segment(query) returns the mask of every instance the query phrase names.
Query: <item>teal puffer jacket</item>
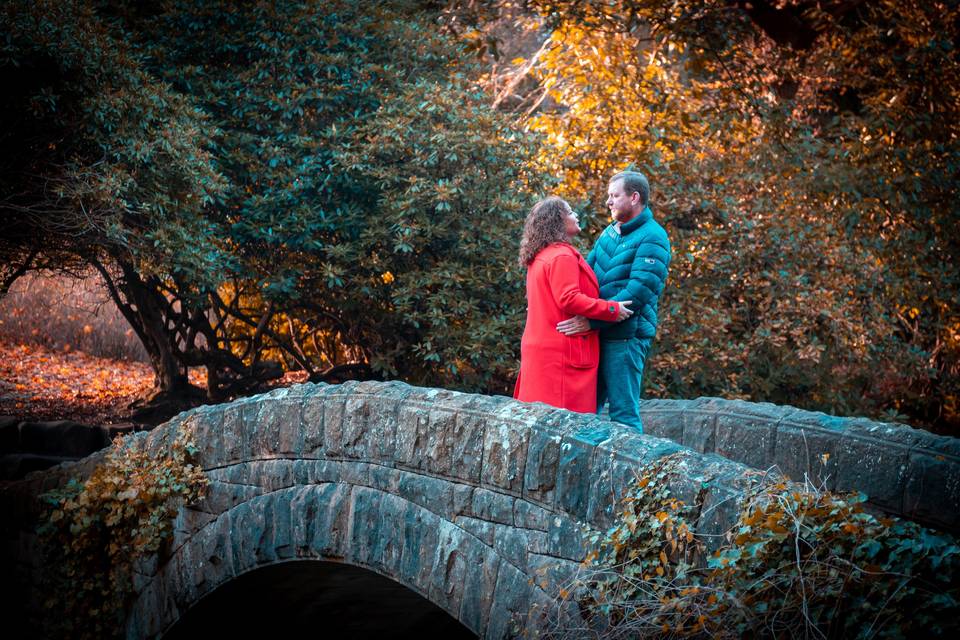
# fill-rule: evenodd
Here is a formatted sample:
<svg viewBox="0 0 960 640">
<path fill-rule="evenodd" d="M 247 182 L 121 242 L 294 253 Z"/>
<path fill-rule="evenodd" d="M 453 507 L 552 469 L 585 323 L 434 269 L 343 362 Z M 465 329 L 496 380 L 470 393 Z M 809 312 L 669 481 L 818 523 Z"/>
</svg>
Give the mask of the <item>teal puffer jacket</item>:
<svg viewBox="0 0 960 640">
<path fill-rule="evenodd" d="M 653 338 L 657 328 L 658 300 L 664 286 L 671 257 L 670 243 L 665 231 L 654 219 L 650 208 L 646 207 L 637 217 L 622 225 L 615 223 L 608 226 L 599 237 L 587 258 L 588 263 L 596 274 L 600 287 L 600 298 L 615 301 L 632 300 L 633 315 L 625 321 L 617 323 L 590 320 L 591 327 L 600 330 L 600 340 L 611 340 L 633 338 Z"/>
</svg>

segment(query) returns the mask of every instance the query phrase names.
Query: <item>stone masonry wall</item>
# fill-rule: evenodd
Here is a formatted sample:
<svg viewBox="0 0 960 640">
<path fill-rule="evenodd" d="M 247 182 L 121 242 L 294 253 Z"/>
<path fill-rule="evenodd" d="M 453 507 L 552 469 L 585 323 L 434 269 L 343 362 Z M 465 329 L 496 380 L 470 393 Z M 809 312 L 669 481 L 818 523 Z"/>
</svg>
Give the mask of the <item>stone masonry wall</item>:
<svg viewBox="0 0 960 640">
<path fill-rule="evenodd" d="M 157 637 L 202 596 L 241 573 L 277 562 L 316 559 L 346 562 L 384 574 L 429 598 L 483 638 L 502 638 L 539 621 L 527 616 L 533 604 L 543 604 L 586 554 L 581 539 L 581 522 L 600 528 L 613 523 L 615 503 L 640 466 L 683 447 L 589 416 L 493 397 L 411 387 L 400 383 L 347 383 L 338 386 L 304 385 L 224 405 L 198 408 L 147 434 L 134 435 L 137 446 L 158 450 L 183 422 L 193 427 L 202 465 L 212 480 L 209 495 L 201 504 L 180 513 L 170 554 L 154 566 L 144 566 L 137 580 L 138 597 L 128 622 L 128 638 Z M 696 531 L 713 541 L 735 521 L 749 469 L 716 456 L 689 454 L 674 490 L 683 499 L 704 505 L 695 518 Z M 37 493 L 89 472 L 100 456 L 31 476 L 0 491 L 0 511 L 17 514 L 16 527 L 4 526 L 5 552 L 17 561 L 23 594 L 36 602 L 32 525 L 38 516 Z"/>
<path fill-rule="evenodd" d="M 774 465 L 798 480 L 805 474 L 833 489 L 863 489 L 877 505 L 955 530 L 957 508 L 936 509 L 936 505 L 957 505 L 956 443 L 900 427 L 834 418 L 786 407 L 714 400 L 646 402 L 643 409 L 646 436 L 599 418 L 508 399 L 413 387 L 400 383 L 351 382 L 340 385 L 304 385 L 184 413 L 151 433 L 134 435 L 136 445 L 157 451 L 184 422 L 193 427 L 202 465 L 211 479 L 210 495 L 200 504 L 180 512 L 170 553 L 137 575 L 137 600 L 128 622 L 128 638 L 158 637 L 203 596 L 243 572 L 278 562 L 320 560 L 351 563 L 392 578 L 432 600 L 483 638 L 502 638 L 541 621 L 528 615 L 533 605 L 544 603 L 584 556 L 580 524 L 602 529 L 612 525 L 617 501 L 640 467 L 670 453 L 688 451 L 673 492 L 688 503 L 702 505 L 693 518 L 695 532 L 713 546 L 736 520 L 749 478 Z M 3 560 L 14 567 L 0 578 L 19 600 L 38 603 L 34 526 L 39 516 L 38 494 L 77 476 L 86 476 L 103 454 L 0 486 L 0 512 L 13 517 L 2 524 Z"/>
<path fill-rule="evenodd" d="M 867 495 L 869 504 L 887 513 L 900 516 L 954 534 L 960 534 L 960 439 L 937 435 L 903 425 L 882 423 L 860 418 L 845 418 L 773 404 L 702 398 L 695 400 L 651 400 L 644 403 L 641 412 L 645 430 L 649 434 L 669 439 L 702 453 L 714 453 L 756 469 L 776 468 L 792 480 L 802 482 L 806 479 L 831 491 L 859 491 Z"/>
</svg>

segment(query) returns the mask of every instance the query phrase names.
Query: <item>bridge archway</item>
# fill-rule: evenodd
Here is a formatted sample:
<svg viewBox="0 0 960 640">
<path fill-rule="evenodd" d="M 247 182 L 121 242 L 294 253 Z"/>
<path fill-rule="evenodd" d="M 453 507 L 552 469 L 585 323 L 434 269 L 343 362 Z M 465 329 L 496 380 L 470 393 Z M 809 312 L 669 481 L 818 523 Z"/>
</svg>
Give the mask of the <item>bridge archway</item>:
<svg viewBox="0 0 960 640">
<path fill-rule="evenodd" d="M 511 400 L 414 387 L 399 383 L 349 383 L 337 386 L 305 385 L 222 406 L 199 408 L 141 439 L 143 448 L 160 448 L 182 423 L 193 428 L 203 466 L 212 482 L 204 502 L 180 513 L 172 554 L 157 567 L 146 568 L 128 625 L 128 637 L 154 637 L 165 632 L 204 595 L 250 570 L 293 559 L 315 559 L 342 562 L 374 571 L 424 596 L 480 637 L 501 638 L 540 624 L 530 611 L 547 611 L 557 586 L 573 572 L 585 554 L 581 523 L 603 528 L 612 524 L 615 502 L 640 465 L 683 448 L 674 442 L 645 437 L 599 418 Z M 705 505 L 698 521 L 699 531 L 719 533 L 731 524 L 737 513 L 737 479 L 748 470 L 722 458 L 691 455 L 686 462 L 689 471 L 675 489 L 681 495 Z"/>
<path fill-rule="evenodd" d="M 232 507 L 189 535 L 148 581 L 139 594 L 128 622 L 127 637 L 154 637 L 176 628 L 179 619 L 216 591 L 261 570 L 284 564 L 311 564 L 310 560 L 371 573 L 401 585 L 434 605 L 473 633 L 502 638 L 510 635 L 510 626 L 524 623 L 523 613 L 535 602 L 546 604 L 546 595 L 531 592 L 526 566 L 520 566 L 517 557 L 526 550 L 515 550 L 506 558 L 491 544 L 425 508 L 388 491 L 342 482 L 322 482 L 293 486 L 262 493 Z M 321 601 L 328 596 L 321 592 L 316 594 Z"/>
<path fill-rule="evenodd" d="M 207 595 L 182 616 L 164 636 L 164 640 L 191 640 L 198 637 L 300 637 L 303 633 L 328 638 L 378 638 L 384 640 L 418 637 L 437 637 L 453 640 L 466 640 L 477 637 L 441 609 L 406 587 L 371 571 L 343 563 L 307 560 L 275 563 L 237 577 Z"/>
<path fill-rule="evenodd" d="M 549 598 L 585 556 L 580 524 L 603 530 L 612 524 L 617 503 L 640 467 L 673 452 L 686 452 L 670 491 L 695 508 L 690 525 L 711 546 L 736 520 L 752 470 L 778 466 L 795 479 L 826 471 L 830 488 L 865 490 L 880 508 L 954 532 L 960 525 L 960 450 L 955 440 L 861 420 L 836 418 L 785 407 L 713 399 L 647 402 L 642 410 L 647 435 L 595 417 L 509 399 L 413 387 L 402 383 L 351 382 L 340 385 L 302 385 L 231 403 L 191 410 L 149 433 L 133 435 L 132 446 L 161 452 L 182 426 L 193 428 L 201 465 L 211 480 L 209 495 L 199 504 L 179 511 L 171 550 L 140 571 L 135 580 L 136 600 L 127 622 L 129 638 L 158 637 L 213 590 L 258 569 L 293 560 L 333 561 L 368 569 L 424 596 L 481 638 L 499 638 L 540 623 L 528 614 Z M 101 453 L 0 488 L 0 510 L 13 516 L 3 527 L 5 559 L 16 569 L 3 577 L 18 597 L 37 604 L 35 533 L 41 493 L 88 474 L 103 457 Z"/>
</svg>

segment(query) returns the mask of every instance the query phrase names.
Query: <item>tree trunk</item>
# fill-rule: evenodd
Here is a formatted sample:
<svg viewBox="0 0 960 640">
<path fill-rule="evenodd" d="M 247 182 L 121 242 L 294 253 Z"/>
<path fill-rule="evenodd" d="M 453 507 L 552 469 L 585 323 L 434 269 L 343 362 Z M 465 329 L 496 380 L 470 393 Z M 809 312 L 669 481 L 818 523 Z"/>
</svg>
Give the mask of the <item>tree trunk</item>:
<svg viewBox="0 0 960 640">
<path fill-rule="evenodd" d="M 112 298 L 143 344 L 155 374 L 154 387 L 146 397 L 131 404 L 132 420 L 150 423 L 159 423 L 182 411 L 198 404 L 205 399 L 205 392 L 189 382 L 187 366 L 179 359 L 176 332 L 166 330 L 168 325 L 165 310 L 167 302 L 159 291 L 143 279 L 131 263 L 119 259 L 115 261 L 120 270 L 120 277 L 115 279 L 101 263 L 94 261 L 94 265 L 103 278 Z"/>
</svg>

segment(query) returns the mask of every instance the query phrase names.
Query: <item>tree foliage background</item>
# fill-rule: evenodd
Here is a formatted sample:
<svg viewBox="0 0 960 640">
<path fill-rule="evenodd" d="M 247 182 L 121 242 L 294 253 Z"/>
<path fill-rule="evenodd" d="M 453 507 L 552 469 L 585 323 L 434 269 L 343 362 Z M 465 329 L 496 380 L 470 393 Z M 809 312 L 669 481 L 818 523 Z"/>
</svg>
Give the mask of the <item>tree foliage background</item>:
<svg viewBox="0 0 960 640">
<path fill-rule="evenodd" d="M 0 12 L 3 138 L 0 208 L 3 289 L 30 269 L 97 267 L 151 356 L 161 393 L 185 395 L 188 367 L 204 367 L 214 400 L 249 390 L 282 368 L 305 368 L 312 376 L 371 375 L 486 392 L 510 392 L 523 322 L 522 275 L 513 266 L 522 218 L 531 201 L 555 189 L 578 205 L 588 223 L 583 247 L 608 221 L 603 202 L 607 177 L 630 164 L 648 173 L 653 186 L 653 208 L 674 242 L 674 260 L 661 311 L 661 330 L 648 365 L 647 395 L 677 397 L 716 395 L 903 420 L 954 433 L 960 426 L 960 279 L 954 257 L 958 251 L 958 2 L 910 0 L 487 0 L 285 3 L 45 1 L 10 0 Z"/>
<path fill-rule="evenodd" d="M 522 320 L 522 278 L 513 266 L 515 230 L 541 180 L 532 170 L 533 138 L 489 106 L 460 43 L 436 27 L 437 9 L 428 3 L 398 0 L 365 7 L 353 2 L 222 3 L 191 0 L 145 3 L 72 1 L 64 3 L 9 2 L 2 15 L 7 36 L 2 67 L 14 89 L 3 107 L 15 117 L 5 134 L 20 145 L 5 158 L 11 167 L 0 210 L 12 233 L 3 247 L 8 281 L 28 269 L 94 264 L 146 346 L 158 378 L 158 391 L 169 399 L 195 393 L 188 383 L 187 368 L 205 367 L 211 399 L 227 398 L 279 373 L 281 366 L 301 368 L 320 378 L 347 366 L 346 375 L 401 377 L 424 384 L 507 391 L 515 360 L 515 346 L 509 338 Z"/>
<path fill-rule="evenodd" d="M 545 171 L 562 178 L 561 192 L 595 215 L 589 228 L 591 237 L 608 221 L 602 207 L 607 177 L 632 164 L 652 178 L 654 212 L 663 220 L 674 244 L 674 262 L 661 310 L 661 328 L 648 369 L 647 394 L 674 397 L 716 395 L 793 404 L 838 413 L 894 417 L 953 432 L 960 424 L 960 279 L 958 275 L 958 111 L 960 92 L 956 44 L 960 13 L 956 2 L 869 1 L 853 2 L 689 0 L 531 0 L 520 13 L 471 5 L 460 21 L 482 33 L 510 18 L 516 30 L 540 33 L 539 49 L 505 62 L 517 116 L 548 139 L 540 160 Z"/>
</svg>

